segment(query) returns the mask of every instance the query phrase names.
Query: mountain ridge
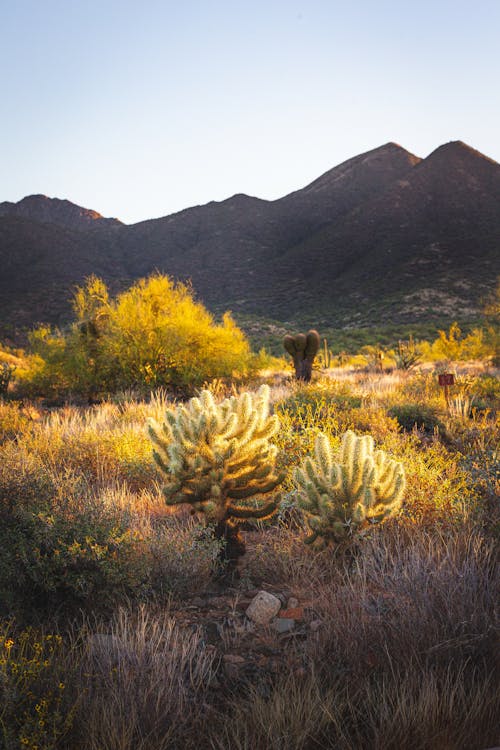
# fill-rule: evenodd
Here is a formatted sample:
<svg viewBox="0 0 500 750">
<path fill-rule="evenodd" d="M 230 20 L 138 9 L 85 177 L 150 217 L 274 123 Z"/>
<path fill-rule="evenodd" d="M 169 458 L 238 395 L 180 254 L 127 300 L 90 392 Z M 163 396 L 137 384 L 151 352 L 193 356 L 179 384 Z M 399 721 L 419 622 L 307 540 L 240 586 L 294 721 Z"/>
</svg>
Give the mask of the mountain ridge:
<svg viewBox="0 0 500 750">
<path fill-rule="evenodd" d="M 422 160 L 392 141 L 341 163 L 300 189 L 272 201 L 238 193 L 222 201 L 213 201 L 162 217 L 127 225 L 76 205 L 72 224 L 66 200 L 42 205 L 58 210 L 43 215 L 45 222 L 17 215 L 8 202 L 0 204 L 0 261 L 5 272 L 0 280 L 0 314 L 10 325 L 30 325 L 38 321 L 62 323 L 69 317 L 72 288 L 93 272 L 102 276 L 114 292 L 124 288 L 138 278 L 156 270 L 191 283 L 200 299 L 216 313 L 230 307 L 235 314 L 262 315 L 280 320 L 322 315 L 338 326 L 415 318 L 478 312 L 480 298 L 494 283 L 500 239 L 500 165 L 461 141 L 450 141 Z M 429 303 L 417 304 L 419 293 Z M 61 203 L 66 213 L 60 220 Z"/>
</svg>

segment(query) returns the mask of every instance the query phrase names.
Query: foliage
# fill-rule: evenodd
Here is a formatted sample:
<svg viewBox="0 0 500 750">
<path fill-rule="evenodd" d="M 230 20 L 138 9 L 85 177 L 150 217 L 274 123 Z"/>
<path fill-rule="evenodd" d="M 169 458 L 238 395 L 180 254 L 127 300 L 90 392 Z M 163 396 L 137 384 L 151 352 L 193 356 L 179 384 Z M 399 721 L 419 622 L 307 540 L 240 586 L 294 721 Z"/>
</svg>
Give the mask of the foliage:
<svg viewBox="0 0 500 750">
<path fill-rule="evenodd" d="M 400 339 L 398 343 L 397 351 L 395 356 L 396 366 L 400 369 L 408 371 L 414 368 L 420 361 L 419 350 L 413 336 L 410 335 L 409 339 L 405 341 Z"/>
<path fill-rule="evenodd" d="M 316 439 L 314 458 L 308 457 L 295 474 L 301 507 L 305 510 L 312 534 L 305 541 L 312 544 L 320 536 L 322 543 L 340 542 L 350 535 L 362 530 L 371 523 L 381 522 L 400 508 L 405 488 L 405 476 L 402 464 L 388 458 L 384 451 L 378 450 L 374 453 L 374 442 L 371 436 L 359 437 L 349 430 L 343 437 L 337 463 L 327 436 L 320 433 Z"/>
<path fill-rule="evenodd" d="M 158 274 L 139 281 L 128 290 L 111 300 L 104 282 L 91 276 L 84 286 L 77 289 L 73 304 L 76 320 L 66 331 L 53 331 L 46 327 L 40 327 L 31 334 L 30 340 L 33 352 L 39 357 L 32 379 L 32 388 L 45 394 L 71 392 L 93 395 L 131 387 L 151 388 L 166 386 L 191 390 L 210 378 L 236 375 L 246 370 L 250 362 L 250 350 L 246 340 L 227 312 L 218 325 L 205 308 L 194 300 L 190 288 Z"/>
<path fill-rule="evenodd" d="M 471 332 L 464 336 L 458 322 L 453 322 L 448 331 L 438 330 L 438 338 L 431 343 L 422 342 L 420 346 L 423 358 L 432 361 L 441 360 L 464 361 L 491 358 L 494 354 L 494 349 L 488 339 L 483 328 L 474 328 Z"/>
<path fill-rule="evenodd" d="M 7 393 L 10 382 L 15 371 L 15 366 L 1 361 L 0 366 L 0 395 Z"/>
<path fill-rule="evenodd" d="M 500 277 L 498 277 L 496 289 L 490 296 L 486 303 L 483 311 L 485 320 L 485 337 L 486 343 L 490 348 L 493 359 L 493 364 L 500 367 Z"/>
<path fill-rule="evenodd" d="M 0 535 L 0 598 L 6 611 L 28 611 L 32 608 L 49 611 L 59 606 L 68 612 L 76 612 L 78 608 L 99 602 L 99 608 L 106 609 L 118 601 L 139 593 L 147 578 L 148 568 L 141 554 L 143 541 L 139 533 L 128 529 L 114 513 L 85 509 L 73 509 L 72 514 L 57 513 L 35 504 L 30 507 L 15 506 L 9 511 L 3 508 Z"/>
<path fill-rule="evenodd" d="M 28 747 L 94 750 L 109 747 L 163 750 L 199 748 L 200 736 L 212 748 L 332 746 L 398 749 L 491 746 L 496 742 L 499 691 L 494 671 L 497 590 L 496 549 L 499 528 L 498 419 L 498 380 L 490 375 L 459 375 L 453 393 L 474 399 L 470 413 L 448 414 L 434 374 L 395 371 L 381 374 L 345 370 L 306 386 L 275 375 L 269 400 L 280 420 L 280 430 L 271 437 L 278 450 L 274 473 L 287 472 L 282 487 L 286 498 L 271 523 L 246 527 L 247 552 L 240 565 L 242 580 L 224 593 L 213 584 L 213 570 L 223 544 L 185 508 L 166 505 L 145 427 L 150 417 L 162 424 L 166 410 L 178 413 L 162 390 L 143 400 L 129 390 L 98 406 L 49 409 L 27 402 L 0 401 L 0 598 L 4 612 L 17 620 L 0 626 L 0 747 Z M 313 454 L 319 433 L 327 434 L 333 463 L 346 429 L 373 434 L 378 447 L 404 466 L 407 487 L 403 506 L 390 523 L 381 523 L 356 546 L 354 560 L 335 547 L 311 556 L 303 541 L 305 523 L 291 474 Z M 258 586 L 298 598 L 304 620 L 293 641 L 266 629 L 247 634 L 244 613 L 248 590 Z M 445 428 L 427 432 L 410 424 L 406 433 L 389 411 L 429 407 Z M 237 384 L 224 378 L 210 384 L 214 401 L 238 394 Z M 251 496 L 243 508 L 264 506 L 266 497 Z M 88 612 L 82 627 L 74 620 L 75 610 Z M 245 660 L 231 678 L 234 654 Z M 23 638 L 28 622 L 41 627 Z M 63 638 L 50 654 L 50 644 L 59 632 Z M 311 720 L 320 698 L 323 702 L 317 721 Z"/>
<path fill-rule="evenodd" d="M 322 412 L 326 420 L 332 408 L 347 409 L 360 407 L 363 399 L 356 394 L 348 383 L 338 383 L 334 381 L 324 379 L 308 385 L 297 384 L 288 397 L 279 404 L 279 411 L 297 415 L 301 414 L 306 408 L 310 407 L 315 411 Z"/>
<path fill-rule="evenodd" d="M 10 625 L 2 625 L 0 629 L 0 745 L 7 750 L 24 747 L 30 750 L 52 750 L 68 732 L 73 721 L 76 705 L 68 705 L 65 694 L 67 686 L 59 674 L 59 662 L 64 656 L 64 647 L 61 636 L 57 634 L 38 634 L 32 630 L 26 630 L 16 633 Z"/>
<path fill-rule="evenodd" d="M 360 353 L 364 358 L 366 362 L 366 366 L 369 371 L 378 372 L 382 372 L 387 362 L 385 350 L 378 344 L 374 345 L 366 345 L 361 348 Z"/>
<path fill-rule="evenodd" d="M 389 416 L 395 418 L 400 426 L 407 431 L 411 431 L 416 428 L 431 434 L 436 430 L 443 430 L 444 425 L 440 415 L 440 411 L 433 405 L 429 404 L 414 402 L 395 404 L 388 409 Z"/>
</svg>

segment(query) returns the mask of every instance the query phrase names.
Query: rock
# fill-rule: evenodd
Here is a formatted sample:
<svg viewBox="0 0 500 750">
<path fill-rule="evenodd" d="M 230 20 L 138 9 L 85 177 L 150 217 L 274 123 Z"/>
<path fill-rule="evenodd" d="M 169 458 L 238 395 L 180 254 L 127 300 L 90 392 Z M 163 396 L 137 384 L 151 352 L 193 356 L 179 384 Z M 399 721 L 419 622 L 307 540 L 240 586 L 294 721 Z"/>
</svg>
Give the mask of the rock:
<svg viewBox="0 0 500 750">
<path fill-rule="evenodd" d="M 287 609 L 294 609 L 298 607 L 299 605 L 299 601 L 294 597 L 290 597 L 288 600 L 287 605 Z"/>
<path fill-rule="evenodd" d="M 274 629 L 279 633 L 285 633 L 291 631 L 295 626 L 295 620 L 291 618 L 278 617 L 274 620 L 273 625 Z"/>
<path fill-rule="evenodd" d="M 249 619 L 258 624 L 264 625 L 269 623 L 278 613 L 281 607 L 281 603 L 280 599 L 266 591 L 260 591 L 254 598 L 246 610 L 246 614 Z"/>
<path fill-rule="evenodd" d="M 318 619 L 310 622 L 309 626 L 312 632 L 317 632 L 318 630 L 322 625 L 322 621 Z"/>
<path fill-rule="evenodd" d="M 304 616 L 304 611 L 302 607 L 297 607 L 293 608 L 288 608 L 284 610 L 281 610 L 279 614 L 280 618 L 287 618 L 297 620 L 302 620 Z"/>
</svg>

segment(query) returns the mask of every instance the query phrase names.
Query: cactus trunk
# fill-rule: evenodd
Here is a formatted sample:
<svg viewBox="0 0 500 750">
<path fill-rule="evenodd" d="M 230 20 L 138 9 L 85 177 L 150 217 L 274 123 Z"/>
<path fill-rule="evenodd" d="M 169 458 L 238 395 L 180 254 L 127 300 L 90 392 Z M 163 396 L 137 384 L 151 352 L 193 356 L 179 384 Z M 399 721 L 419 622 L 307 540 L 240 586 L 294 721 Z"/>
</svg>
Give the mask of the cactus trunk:
<svg viewBox="0 0 500 750">
<path fill-rule="evenodd" d="M 219 559 L 222 564 L 225 571 L 231 574 L 237 569 L 239 558 L 246 552 L 246 547 L 238 525 L 232 522 L 228 517 L 218 522 L 215 527 L 214 534 L 216 539 L 222 542 L 221 553 L 220 551 Z"/>
</svg>

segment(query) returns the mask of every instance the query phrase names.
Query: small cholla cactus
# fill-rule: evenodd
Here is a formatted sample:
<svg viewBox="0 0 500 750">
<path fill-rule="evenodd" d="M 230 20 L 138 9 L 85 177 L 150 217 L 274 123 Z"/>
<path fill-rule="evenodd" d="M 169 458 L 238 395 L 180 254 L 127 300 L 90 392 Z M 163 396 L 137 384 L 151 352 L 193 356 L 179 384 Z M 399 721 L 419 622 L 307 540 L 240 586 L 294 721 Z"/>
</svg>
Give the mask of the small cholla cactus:
<svg viewBox="0 0 500 750">
<path fill-rule="evenodd" d="M 295 370 L 296 379 L 308 382 L 311 380 L 313 363 L 320 346 L 320 337 L 316 330 L 311 330 L 306 334 L 297 334 L 294 336 L 289 335 L 285 336 L 283 343 L 285 350 L 292 356 Z"/>
<path fill-rule="evenodd" d="M 325 369 L 330 369 L 332 362 L 332 355 L 331 351 L 328 347 L 328 343 L 326 337 L 323 340 L 323 345 L 318 357 L 319 361 L 319 366 Z"/>
<path fill-rule="evenodd" d="M 381 522 L 400 508 L 405 487 L 405 476 L 402 464 L 391 459 L 381 450 L 374 451 L 374 439 L 370 436 L 356 436 L 351 430 L 344 434 L 337 463 L 334 459 L 332 448 L 327 436 L 320 433 L 316 440 L 314 458 L 308 457 L 300 468 L 296 469 L 295 475 L 299 496 L 299 504 L 305 510 L 311 534 L 305 541 L 312 544 L 320 537 L 320 544 L 339 543 L 355 532 L 360 531 L 371 523 Z"/>
<path fill-rule="evenodd" d="M 243 519 L 260 519 L 269 517 L 276 511 L 279 503 L 277 499 L 251 507 L 237 505 L 236 501 L 272 492 L 284 477 L 275 473 L 276 446 L 269 441 L 279 428 L 278 416 L 269 416 L 269 386 L 263 385 L 256 394 L 247 393 L 229 398 L 217 404 L 209 390 L 203 390 L 199 398 L 192 398 L 188 403 L 168 410 L 163 425 L 150 424 L 149 433 L 155 446 L 154 457 L 160 469 L 167 478 L 164 494 L 169 505 L 189 503 L 195 511 L 203 513 L 207 524 L 215 524 L 216 537 L 226 540 L 225 559 L 234 562 L 245 550 L 238 528 L 238 522 Z"/>
</svg>

